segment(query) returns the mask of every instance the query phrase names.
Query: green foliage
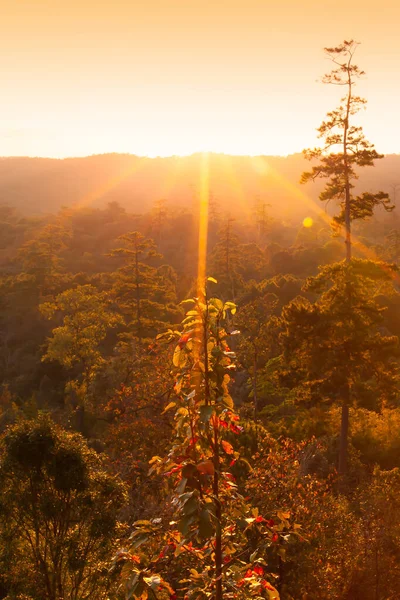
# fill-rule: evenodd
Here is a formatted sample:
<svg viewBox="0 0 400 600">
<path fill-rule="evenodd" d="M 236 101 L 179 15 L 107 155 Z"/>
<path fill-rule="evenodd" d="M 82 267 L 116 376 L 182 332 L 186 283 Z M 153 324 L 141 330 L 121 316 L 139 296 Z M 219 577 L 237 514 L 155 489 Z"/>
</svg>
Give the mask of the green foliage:
<svg viewBox="0 0 400 600">
<path fill-rule="evenodd" d="M 107 597 L 107 558 L 112 549 L 118 527 L 117 515 L 126 498 L 123 486 L 117 479 L 107 474 L 99 457 L 87 447 L 80 436 L 67 433 L 46 418 L 42 417 L 35 421 L 23 421 L 7 430 L 2 440 L 0 471 L 0 498 L 1 524 L 0 531 L 1 561 L 3 565 L 3 579 L 10 593 L 27 593 L 34 600 L 54 600 L 67 597 L 79 599 L 98 599 Z"/>
<path fill-rule="evenodd" d="M 176 299 L 175 286 L 176 276 L 174 270 L 168 266 L 157 267 L 153 265 L 163 257 L 157 252 L 155 243 L 150 239 L 145 238 L 141 233 L 135 231 L 125 234 L 119 238 L 123 246 L 112 251 L 111 255 L 122 259 L 123 263 L 113 275 L 113 285 L 120 310 L 126 317 L 129 330 L 135 337 L 141 339 L 154 336 L 159 327 L 169 323 L 176 317 L 177 313 L 175 306 Z"/>
<path fill-rule="evenodd" d="M 62 221 L 50 223 L 38 231 L 37 236 L 22 245 L 18 253 L 18 258 L 25 273 L 33 277 L 38 288 L 41 294 L 45 294 L 53 290 L 55 286 L 59 281 L 62 270 L 62 260 L 60 256 L 62 252 L 67 247 L 66 242 L 70 240 L 71 234 Z"/>
<path fill-rule="evenodd" d="M 233 230 L 234 219 L 228 216 L 225 220 L 218 233 L 218 240 L 213 249 L 210 255 L 210 267 L 217 277 L 219 282 L 217 288 L 220 292 L 222 297 L 231 297 L 235 299 L 238 290 L 242 285 L 241 269 L 242 263 L 240 249 L 240 239 Z M 248 255 L 254 255 L 254 247 L 248 246 L 247 251 Z"/>
<path fill-rule="evenodd" d="M 351 63 L 358 44 L 353 40 L 345 41 L 336 48 L 325 48 L 325 52 L 335 65 L 332 71 L 324 76 L 323 83 L 346 87 L 346 95 L 342 98 L 339 107 L 328 113 L 327 118 L 318 129 L 319 137 L 323 139 L 323 145 L 319 148 L 304 150 L 304 156 L 311 161 L 320 161 L 308 172 L 303 173 L 301 182 L 306 183 L 320 178 L 329 180 L 320 195 L 320 201 L 327 202 L 333 200 L 339 203 L 340 209 L 339 215 L 334 217 L 334 223 L 338 226 L 346 225 L 346 230 L 350 232 L 350 222 L 356 219 L 364 219 L 372 216 L 374 210 L 378 205 L 389 211 L 394 208 L 387 193 L 380 191 L 376 193 L 366 192 L 356 195 L 352 192 L 360 168 L 374 165 L 374 160 L 384 158 L 365 137 L 362 128 L 353 124 L 352 119 L 366 104 L 366 100 L 354 94 L 354 88 L 357 80 L 365 74 L 359 67 Z"/>
<path fill-rule="evenodd" d="M 27 600 L 73 600 L 117 598 L 245 599 L 320 600 L 386 600 L 399 598 L 399 420 L 398 341 L 400 330 L 397 268 L 381 261 L 398 261 L 400 244 L 396 217 L 373 209 L 392 209 L 387 194 L 379 191 L 389 170 L 379 171 L 363 187 L 356 181 L 380 156 L 354 121 L 365 102 L 353 94 L 360 70 L 352 64 L 356 43 L 349 41 L 327 51 L 335 69 L 324 79 L 347 90 L 340 107 L 329 113 L 319 130 L 323 147 L 304 152 L 313 162 L 303 181 L 326 179 L 320 200 L 340 204 L 335 226 L 346 225 L 347 264 L 340 263 L 344 251 L 338 239 L 329 240 L 326 212 L 303 224 L 305 204 L 288 205 L 290 172 L 302 168 L 302 157 L 284 159 L 283 177 L 263 177 L 272 206 L 267 215 L 265 200 L 260 200 L 252 217 L 226 197 L 219 208 L 210 193 L 207 262 L 216 276 L 205 283 L 221 297 L 205 297 L 205 290 L 178 304 L 196 284 L 198 256 L 198 214 L 183 195 L 184 208 L 158 200 L 148 213 L 144 203 L 160 196 L 139 185 L 140 214 L 133 214 L 113 200 L 106 207 L 84 206 L 32 219 L 0 206 L 0 432 L 14 422 L 3 438 L 0 461 L 0 598 Z M 209 155 L 213 185 L 225 197 L 225 158 Z M 269 161 L 249 158 L 249 170 L 259 178 L 243 188 L 256 191 L 260 174 L 283 164 L 279 158 Z M 111 157 L 87 158 L 97 182 L 113 180 L 117 172 L 106 172 Z M 349 442 L 346 487 L 335 474 L 338 447 L 348 436 Z M 100 460 L 79 437 L 61 430 L 39 415 L 44 408 L 59 422 L 84 434 L 90 446 L 103 453 Z M 129 172 L 144 173 L 129 156 L 111 159 Z M 120 534 L 117 515 L 121 506 L 126 527 L 136 520 L 130 540 Z M 182 169 L 176 184 L 189 190 L 189 183 Z M 127 496 L 111 473 L 120 475 L 127 484 Z M 108 558 L 121 546 L 110 572 Z M 228 205 L 234 217 L 219 217 Z M 385 161 L 394 176 L 395 158 Z M 247 158 L 236 161 L 238 176 Z M 155 342 L 156 331 L 171 328 Z M 351 228 L 358 234 L 352 245 Z M 359 260 L 377 254 L 377 260 Z"/>
<path fill-rule="evenodd" d="M 391 286 L 393 266 L 366 260 L 353 259 L 350 263 L 338 263 L 322 268 L 318 276 L 307 280 L 305 290 L 321 294 L 314 304 L 301 297 L 288 304 L 283 310 L 280 324 L 282 328 L 281 339 L 283 349 L 284 367 L 281 373 L 281 381 L 287 386 L 297 389 L 299 398 L 306 402 L 343 401 L 348 385 L 350 385 L 350 403 L 377 410 L 396 401 L 398 380 L 397 364 L 393 359 L 398 350 L 398 337 L 383 334 L 380 328 L 383 309 L 375 299 L 385 285 Z M 351 306 L 348 301 L 349 286 L 351 290 Z"/>
<path fill-rule="evenodd" d="M 291 525 L 285 515 L 278 516 L 273 525 L 250 506 L 240 492 L 231 470 L 240 457 L 229 440 L 232 434 L 241 434 L 229 389 L 230 374 L 234 368 L 234 355 L 227 343 L 228 335 L 223 325 L 228 312 L 235 312 L 235 305 L 217 298 L 197 297 L 185 301 L 189 306 L 180 331 L 170 331 L 158 337 L 177 342 L 173 357 L 175 384 L 175 396 L 167 405 L 164 411 L 175 410 L 175 438 L 165 459 L 157 456 L 151 460 L 152 470 L 167 477 L 172 487 L 171 512 L 170 518 L 138 522 L 131 537 L 131 553 L 119 553 L 114 560 L 114 569 L 122 565 L 125 581 L 125 598 L 155 598 L 159 589 L 166 588 L 174 596 L 193 598 L 215 598 L 220 600 L 223 596 L 248 597 L 249 590 L 278 599 L 278 594 L 271 582 L 268 566 L 264 559 L 265 549 L 273 547 L 281 535 L 290 535 Z M 147 547 L 142 563 L 132 552 Z M 132 567 L 132 560 L 138 563 Z"/>
<path fill-rule="evenodd" d="M 100 292 L 94 287 L 90 285 L 85 285 L 70 289 L 57 296 L 54 302 L 43 303 L 40 307 L 41 313 L 47 318 L 51 319 L 57 314 L 61 314 L 63 318 L 63 324 L 52 331 L 53 335 L 48 341 L 47 351 L 42 360 L 56 361 L 70 370 L 77 363 L 87 379 L 90 375 L 92 370 L 102 362 L 102 355 L 100 351 L 100 344 L 104 340 L 110 329 L 115 328 L 122 323 L 121 317 L 112 310 L 112 302 L 110 296 L 104 292 Z"/>
</svg>

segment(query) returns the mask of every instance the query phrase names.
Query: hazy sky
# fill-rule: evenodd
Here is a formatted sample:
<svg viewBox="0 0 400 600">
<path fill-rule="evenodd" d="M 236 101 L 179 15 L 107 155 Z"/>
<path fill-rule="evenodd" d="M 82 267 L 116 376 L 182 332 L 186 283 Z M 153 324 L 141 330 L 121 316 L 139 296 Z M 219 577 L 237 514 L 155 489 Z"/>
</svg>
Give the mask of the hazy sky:
<svg viewBox="0 0 400 600">
<path fill-rule="evenodd" d="M 341 88 L 324 86 L 317 80 L 330 66 L 322 51 L 324 46 L 338 44 L 345 38 L 354 38 L 361 42 L 356 61 L 368 74 L 358 91 L 368 98 L 368 106 L 360 121 L 371 140 L 381 152 L 400 152 L 400 0 L 122 0 L 0 0 L 0 155 L 73 156 L 116 151 L 148 155 L 187 154 L 201 149 L 238 154 L 289 154 L 315 143 L 315 131 L 326 111 L 335 107 Z"/>
</svg>

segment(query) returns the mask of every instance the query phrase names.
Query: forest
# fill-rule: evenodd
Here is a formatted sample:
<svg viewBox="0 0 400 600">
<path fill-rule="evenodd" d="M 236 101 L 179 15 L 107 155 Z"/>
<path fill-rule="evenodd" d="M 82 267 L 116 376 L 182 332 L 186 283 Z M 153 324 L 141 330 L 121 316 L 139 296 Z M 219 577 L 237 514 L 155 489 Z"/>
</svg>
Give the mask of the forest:
<svg viewBox="0 0 400 600">
<path fill-rule="evenodd" d="M 366 138 L 357 118 L 366 101 L 353 90 L 363 72 L 354 59 L 357 44 L 351 40 L 325 50 L 333 65 L 323 82 L 341 86 L 339 103 L 319 126 L 320 147 L 303 151 L 290 168 L 294 183 L 284 186 L 255 180 L 243 191 L 243 203 L 229 195 L 229 185 L 188 175 L 177 199 L 154 181 L 157 192 L 136 190 L 134 202 L 106 196 L 122 180 L 115 173 L 97 195 L 88 191 L 85 172 L 67 191 L 69 176 L 36 169 L 38 159 L 4 159 L 0 165 L 0 527 L 0 600 L 241 600 L 396 600 L 400 599 L 400 218 L 396 200 L 396 171 L 379 165 L 397 163 L 397 155 L 385 159 Z M 14 161 L 36 178 L 34 196 L 29 197 L 32 178 L 16 185 L 4 163 Z M 125 157 L 129 174 L 137 159 Z M 305 203 L 308 192 L 316 198 Z M 81 194 L 91 197 L 80 204 Z"/>
</svg>

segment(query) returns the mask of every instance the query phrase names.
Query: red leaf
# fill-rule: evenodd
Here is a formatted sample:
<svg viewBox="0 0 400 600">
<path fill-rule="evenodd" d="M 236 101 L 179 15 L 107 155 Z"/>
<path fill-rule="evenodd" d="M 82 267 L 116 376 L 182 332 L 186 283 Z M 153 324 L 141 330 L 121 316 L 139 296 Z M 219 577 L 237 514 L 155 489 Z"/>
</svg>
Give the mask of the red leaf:
<svg viewBox="0 0 400 600">
<path fill-rule="evenodd" d="M 169 471 L 165 473 L 164 472 L 164 476 L 170 476 L 170 475 L 179 471 L 183 468 L 183 465 L 179 465 L 177 466 L 176 466 Z"/>
<path fill-rule="evenodd" d="M 269 590 L 271 591 L 275 591 L 275 590 L 271 584 L 265 580 L 263 580 L 262 579 L 261 584 L 264 588 Z"/>
<path fill-rule="evenodd" d="M 131 555 L 130 557 L 132 562 L 134 562 L 138 564 L 140 564 L 140 560 L 139 556 L 135 555 Z"/>
<path fill-rule="evenodd" d="M 187 342 L 188 342 L 191 337 L 193 332 L 191 331 L 188 332 L 183 334 L 179 340 L 178 339 L 178 344 L 181 349 Z"/>
<path fill-rule="evenodd" d="M 210 460 L 206 460 L 208 461 L 201 462 L 197 465 L 197 469 L 200 473 L 208 475 L 213 475 L 215 471 L 214 463 Z"/>
<path fill-rule="evenodd" d="M 262 516 L 258 516 L 255 520 L 256 523 L 260 523 L 265 521 L 265 520 Z"/>
<path fill-rule="evenodd" d="M 244 579 L 251 578 L 253 575 L 253 571 L 250 569 L 248 569 L 245 574 L 244 577 Z"/>
<path fill-rule="evenodd" d="M 236 424 L 231 423 L 230 425 L 230 429 L 233 433 L 238 434 L 242 432 L 243 431 L 243 427 L 235 425 Z"/>
</svg>

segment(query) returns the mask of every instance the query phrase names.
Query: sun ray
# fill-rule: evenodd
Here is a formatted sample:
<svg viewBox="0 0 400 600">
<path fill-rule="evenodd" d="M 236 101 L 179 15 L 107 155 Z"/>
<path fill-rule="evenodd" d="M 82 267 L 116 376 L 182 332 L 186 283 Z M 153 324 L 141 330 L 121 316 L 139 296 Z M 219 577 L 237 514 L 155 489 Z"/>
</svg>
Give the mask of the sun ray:
<svg viewBox="0 0 400 600">
<path fill-rule="evenodd" d="M 325 221 L 330 227 L 332 223 L 332 218 L 326 211 L 322 211 L 309 196 L 295 185 L 287 180 L 285 177 L 269 164 L 268 175 L 278 181 L 281 186 L 292 194 L 306 205 L 307 209 L 313 212 Z M 373 249 L 368 247 L 353 233 L 352 236 L 353 244 L 367 259 L 379 262 L 381 262 L 381 260 Z M 382 270 L 387 274 L 400 286 L 400 275 L 388 267 L 383 263 L 381 266 Z M 306 218 L 310 218 L 308 214 Z"/>
<path fill-rule="evenodd" d="M 146 158 L 144 157 L 140 157 L 121 172 L 109 178 L 96 188 L 85 195 L 73 205 L 73 208 L 78 209 L 94 204 L 99 199 L 123 182 L 127 178 L 140 170 L 145 166 Z"/>
<path fill-rule="evenodd" d="M 200 169 L 199 194 L 199 228 L 198 251 L 198 265 L 197 288 L 197 294 L 200 298 L 203 294 L 204 283 L 206 275 L 207 255 L 208 220 L 209 190 L 209 157 L 208 153 L 202 153 Z"/>
<path fill-rule="evenodd" d="M 232 164 L 232 157 L 226 155 L 222 155 L 221 157 L 223 164 L 224 169 L 226 176 L 226 181 L 229 185 L 232 192 L 238 204 L 241 211 L 245 212 L 248 217 L 250 216 L 252 211 L 249 203 L 249 199 L 243 188 L 243 187 L 236 174 Z"/>
<path fill-rule="evenodd" d="M 166 177 L 161 186 L 161 188 L 158 194 L 160 199 L 164 199 L 168 200 L 179 179 L 182 170 L 183 162 L 181 157 L 172 157 L 174 158 L 173 162 L 170 166 Z"/>
</svg>

